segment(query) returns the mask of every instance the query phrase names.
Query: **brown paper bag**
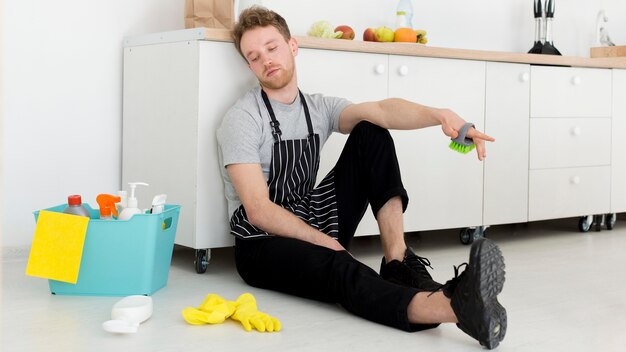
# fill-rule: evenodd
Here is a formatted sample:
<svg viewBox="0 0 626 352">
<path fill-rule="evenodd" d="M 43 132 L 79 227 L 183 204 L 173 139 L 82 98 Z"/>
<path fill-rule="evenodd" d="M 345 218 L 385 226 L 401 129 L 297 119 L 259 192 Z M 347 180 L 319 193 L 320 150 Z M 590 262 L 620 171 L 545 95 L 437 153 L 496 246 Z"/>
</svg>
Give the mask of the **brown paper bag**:
<svg viewBox="0 0 626 352">
<path fill-rule="evenodd" d="M 185 28 L 205 27 L 210 28 L 217 28 L 232 29 L 234 21 L 234 0 L 186 0 L 185 7 Z"/>
</svg>

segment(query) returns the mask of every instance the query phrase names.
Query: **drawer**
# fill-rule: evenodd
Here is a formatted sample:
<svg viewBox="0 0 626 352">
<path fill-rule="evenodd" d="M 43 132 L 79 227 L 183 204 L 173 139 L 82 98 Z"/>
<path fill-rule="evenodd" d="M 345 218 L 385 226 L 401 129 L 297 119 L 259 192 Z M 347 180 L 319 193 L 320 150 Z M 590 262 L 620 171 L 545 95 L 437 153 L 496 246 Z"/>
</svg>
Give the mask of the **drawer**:
<svg viewBox="0 0 626 352">
<path fill-rule="evenodd" d="M 543 119 L 530 119 L 530 169 L 610 165 L 611 159 L 611 119 L 607 118 L 547 118 Z"/>
<path fill-rule="evenodd" d="M 557 169 L 531 170 L 529 174 L 529 221 L 586 215 L 608 213 L 610 208 L 610 166 L 601 166 L 599 167 L 569 168 Z"/>
<path fill-rule="evenodd" d="M 611 93 L 611 69 L 574 68 L 533 66 L 531 70 L 531 117 L 611 117 Z"/>
</svg>

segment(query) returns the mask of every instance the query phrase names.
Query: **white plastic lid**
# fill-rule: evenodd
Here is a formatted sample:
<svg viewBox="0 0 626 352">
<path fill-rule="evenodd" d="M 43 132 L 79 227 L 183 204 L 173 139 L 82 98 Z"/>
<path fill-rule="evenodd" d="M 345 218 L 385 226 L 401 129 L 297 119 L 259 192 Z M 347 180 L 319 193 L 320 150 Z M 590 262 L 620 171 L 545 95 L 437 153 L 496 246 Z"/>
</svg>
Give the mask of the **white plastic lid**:
<svg viewBox="0 0 626 352">
<path fill-rule="evenodd" d="M 138 329 L 139 324 L 150 318 L 153 311 L 153 305 L 152 298 L 148 296 L 136 295 L 123 298 L 113 306 L 111 314 L 112 320 L 107 321 L 102 324 L 103 329 L 108 332 L 115 333 L 136 333 Z"/>
<path fill-rule="evenodd" d="M 121 320 L 109 320 L 102 323 L 102 328 L 106 331 L 112 333 L 117 333 L 121 334 L 130 333 L 137 333 L 139 324 L 133 324 L 127 321 Z"/>
</svg>

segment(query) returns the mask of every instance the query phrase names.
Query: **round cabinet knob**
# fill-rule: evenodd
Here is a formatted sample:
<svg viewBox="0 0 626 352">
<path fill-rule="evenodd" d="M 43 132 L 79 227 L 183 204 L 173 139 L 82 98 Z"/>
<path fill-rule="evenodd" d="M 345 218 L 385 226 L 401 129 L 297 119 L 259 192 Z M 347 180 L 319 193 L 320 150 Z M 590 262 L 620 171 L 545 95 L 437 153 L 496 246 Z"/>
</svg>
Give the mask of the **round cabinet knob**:
<svg viewBox="0 0 626 352">
<path fill-rule="evenodd" d="M 573 127 L 571 130 L 571 134 L 574 136 L 578 136 L 581 135 L 582 132 L 580 127 Z"/>
<path fill-rule="evenodd" d="M 407 76 L 409 72 L 409 68 L 405 65 L 401 65 L 398 70 L 399 75 L 403 76 Z"/>
<path fill-rule="evenodd" d="M 379 75 L 380 75 L 384 74 L 386 70 L 385 69 L 385 65 L 383 64 L 377 64 L 374 69 L 375 73 Z"/>
<path fill-rule="evenodd" d="M 572 79 L 572 84 L 575 85 L 580 85 L 582 80 L 580 76 L 574 76 Z"/>
<path fill-rule="evenodd" d="M 570 183 L 574 185 L 576 185 L 580 184 L 580 180 L 581 181 L 579 176 L 574 176 L 570 178 Z"/>
<path fill-rule="evenodd" d="M 526 72 L 520 75 L 520 81 L 523 82 L 528 82 L 530 79 L 530 74 Z"/>
</svg>

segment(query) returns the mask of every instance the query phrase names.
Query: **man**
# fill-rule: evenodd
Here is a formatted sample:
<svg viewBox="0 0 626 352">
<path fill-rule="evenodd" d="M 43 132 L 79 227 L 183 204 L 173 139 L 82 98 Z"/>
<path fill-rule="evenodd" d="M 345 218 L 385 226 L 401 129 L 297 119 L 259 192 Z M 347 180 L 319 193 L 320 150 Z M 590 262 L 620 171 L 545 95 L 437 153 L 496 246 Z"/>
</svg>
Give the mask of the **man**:
<svg viewBox="0 0 626 352">
<path fill-rule="evenodd" d="M 252 7 L 242 12 L 233 32 L 235 45 L 259 81 L 259 85 L 248 92 L 228 111 L 218 131 L 220 157 L 231 219 L 231 233 L 236 236 L 236 263 L 239 274 L 250 285 L 341 305 L 347 310 L 366 319 L 408 331 L 416 331 L 434 327 L 443 322 L 457 323 L 460 328 L 488 348 L 495 348 L 504 337 L 506 330 L 506 311 L 496 300 L 504 282 L 504 262 L 499 249 L 493 242 L 483 239 L 473 243 L 467 268 L 444 285 L 435 282 L 425 268 L 429 261 L 414 254 L 405 244 L 402 217 L 408 203 L 408 196 L 402 184 L 393 141 L 387 129 L 415 129 L 439 125 L 447 136 L 455 138 L 466 122 L 450 110 L 433 108 L 398 99 L 352 104 L 344 99 L 304 94 L 298 90 L 295 63 L 298 46 L 282 16 L 261 7 Z M 380 275 L 351 256 L 346 250 L 369 203 L 379 225 L 384 253 Z M 336 167 L 314 188 L 321 147 L 332 131 L 350 134 Z M 475 143 L 479 160 L 485 158 L 485 142 L 493 139 L 471 127 L 467 134 Z"/>
</svg>

